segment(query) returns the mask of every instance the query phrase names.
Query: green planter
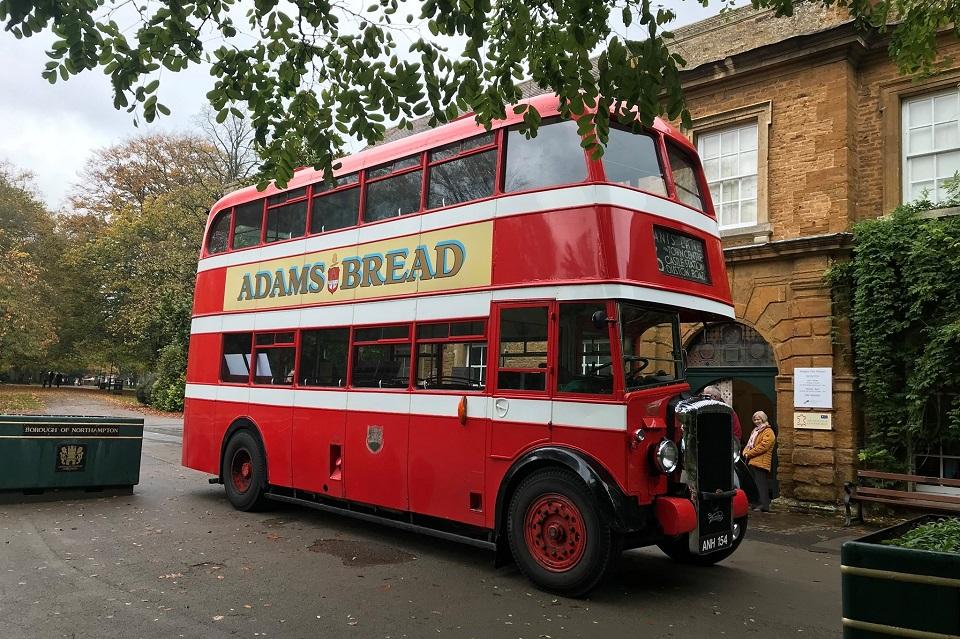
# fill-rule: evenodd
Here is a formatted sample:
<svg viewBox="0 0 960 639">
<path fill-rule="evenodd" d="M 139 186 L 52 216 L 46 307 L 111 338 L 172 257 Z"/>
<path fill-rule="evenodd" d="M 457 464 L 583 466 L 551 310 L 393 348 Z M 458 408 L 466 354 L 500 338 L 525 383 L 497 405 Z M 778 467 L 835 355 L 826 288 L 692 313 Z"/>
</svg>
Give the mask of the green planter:
<svg viewBox="0 0 960 639">
<path fill-rule="evenodd" d="M 0 495 L 33 494 L 62 489 L 97 491 L 109 488 L 125 489 L 129 493 L 139 481 L 140 461 L 143 433 L 143 419 L 81 416 L 0 415 Z"/>
<path fill-rule="evenodd" d="M 942 517 L 935 515 L 927 515 L 843 544 L 841 551 L 843 626 L 845 639 L 888 639 L 892 636 L 932 639 L 960 639 L 960 554 L 925 551 L 884 545 L 882 541 L 898 537 L 915 526 Z"/>
</svg>

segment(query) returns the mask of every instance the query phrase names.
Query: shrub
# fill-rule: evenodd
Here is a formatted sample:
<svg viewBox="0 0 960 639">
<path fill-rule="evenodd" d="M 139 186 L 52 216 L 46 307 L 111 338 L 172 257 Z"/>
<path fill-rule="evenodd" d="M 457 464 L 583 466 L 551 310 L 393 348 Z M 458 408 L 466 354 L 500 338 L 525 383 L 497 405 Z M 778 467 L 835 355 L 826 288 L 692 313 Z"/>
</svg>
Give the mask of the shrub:
<svg viewBox="0 0 960 639">
<path fill-rule="evenodd" d="M 159 355 L 155 383 L 153 384 L 150 402 L 152 406 L 160 410 L 169 411 L 182 411 L 184 403 L 186 358 L 186 348 L 177 341 L 162 348 Z"/>
</svg>

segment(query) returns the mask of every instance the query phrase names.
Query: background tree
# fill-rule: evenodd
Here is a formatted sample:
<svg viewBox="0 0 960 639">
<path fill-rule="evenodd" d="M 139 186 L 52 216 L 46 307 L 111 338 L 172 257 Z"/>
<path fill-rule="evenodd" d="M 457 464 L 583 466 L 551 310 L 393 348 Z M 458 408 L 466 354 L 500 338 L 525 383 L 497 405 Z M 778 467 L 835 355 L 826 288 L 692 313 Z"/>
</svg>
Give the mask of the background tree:
<svg viewBox="0 0 960 639">
<path fill-rule="evenodd" d="M 52 233 L 53 219 L 31 187 L 29 174 L 18 171 L 9 163 L 0 163 L 0 372 L 6 371 L 16 374 L 43 366 L 50 350 L 57 340 L 57 321 L 51 303 L 55 290 L 53 282 L 58 271 L 56 257 L 60 248 Z"/>
<path fill-rule="evenodd" d="M 272 176 L 283 186 L 294 172 L 305 141 L 318 168 L 331 169 L 341 144 L 338 133 L 372 144 L 382 139 L 387 120 L 407 127 L 411 119 L 429 114 L 431 125 L 472 109 L 484 125 L 505 115 L 506 106 L 520 99 L 519 84 L 527 78 L 559 95 L 563 114 L 581 114 L 586 104 L 598 104 L 597 114 L 580 119 L 586 146 L 598 153 L 608 134 L 610 113 L 625 114 L 635 107 L 645 123 L 660 113 L 686 119 L 680 87 L 681 57 L 667 48 L 672 34 L 664 30 L 675 14 L 646 0 L 558 0 L 548 3 L 531 0 L 422 0 L 418 3 L 378 0 L 362 11 L 343 1 L 280 4 L 277 0 L 257 0 L 249 9 L 235 0 L 199 0 L 190 3 L 160 2 L 142 6 L 122 0 L 79 3 L 0 0 L 0 19 L 16 37 L 26 37 L 50 29 L 56 37 L 43 74 L 51 83 L 98 67 L 111 77 L 115 106 L 139 112 L 147 122 L 170 110 L 157 99 L 161 71 L 176 72 L 208 60 L 215 80 L 208 97 L 220 123 L 243 108 L 250 114 L 255 142 L 263 158 L 261 181 Z M 935 68 L 936 36 L 940 30 L 960 28 L 960 0 L 810 0 L 848 9 L 862 27 L 890 28 L 890 51 L 904 73 L 929 72 Z M 627 26 L 636 22 L 646 30 L 645 40 L 627 40 L 611 31 L 611 15 L 616 11 Z M 788 16 L 800 0 L 752 0 L 753 6 Z M 522 107 L 525 125 L 535 129 L 540 115 Z M 440 42 L 463 44 L 448 51 Z M 722 8 L 732 0 L 718 0 Z"/>
</svg>

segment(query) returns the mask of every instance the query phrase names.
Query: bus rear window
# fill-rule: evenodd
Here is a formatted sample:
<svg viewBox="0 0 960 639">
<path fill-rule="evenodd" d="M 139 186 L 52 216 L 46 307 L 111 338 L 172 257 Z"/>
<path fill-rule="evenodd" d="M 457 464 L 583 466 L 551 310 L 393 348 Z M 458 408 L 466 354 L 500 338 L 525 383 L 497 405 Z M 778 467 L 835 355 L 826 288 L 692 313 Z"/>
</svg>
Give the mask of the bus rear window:
<svg viewBox="0 0 960 639">
<path fill-rule="evenodd" d="M 700 191 L 696 165 L 689 156 L 672 145 L 668 145 L 668 155 L 676 190 L 677 198 L 684 203 L 703 212 L 704 208 Z"/>
<path fill-rule="evenodd" d="M 586 162 L 575 121 L 563 121 L 550 123 L 540 127 L 535 138 L 527 139 L 514 127 L 510 129 L 507 135 L 506 162 L 504 191 L 511 192 L 557 185 L 580 183 L 586 179 Z"/>
<path fill-rule="evenodd" d="M 639 189 L 653 194 L 666 196 L 667 192 L 655 142 L 651 136 L 643 133 L 634 134 L 628 131 L 612 128 L 602 160 L 606 181 Z"/>
<path fill-rule="evenodd" d="M 231 219 L 230 211 L 225 211 L 218 214 L 211 226 L 207 246 L 208 254 L 217 254 L 226 251 L 228 242 Z"/>
</svg>

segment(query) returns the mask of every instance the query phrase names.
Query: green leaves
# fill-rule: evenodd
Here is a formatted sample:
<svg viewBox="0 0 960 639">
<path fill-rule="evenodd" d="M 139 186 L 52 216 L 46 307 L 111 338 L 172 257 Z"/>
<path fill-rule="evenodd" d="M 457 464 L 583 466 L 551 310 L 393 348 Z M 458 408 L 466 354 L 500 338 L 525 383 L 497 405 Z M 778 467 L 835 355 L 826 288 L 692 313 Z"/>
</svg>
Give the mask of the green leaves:
<svg viewBox="0 0 960 639">
<path fill-rule="evenodd" d="M 923 219 L 917 213 L 934 207 L 930 202 L 922 201 L 900 207 L 888 218 L 863 222 L 854 227 L 856 243 L 852 261 L 834 265 L 828 273 L 839 317 L 850 316 L 856 374 L 863 392 L 868 438 L 863 460 L 894 470 L 908 467 L 907 451 L 911 449 L 916 453 L 937 448 L 943 443 L 960 441 L 960 218 Z M 940 205 L 960 204 L 958 199 Z"/>
<path fill-rule="evenodd" d="M 161 68 L 176 74 L 205 59 L 212 59 L 212 87 L 206 96 L 222 119 L 228 108 L 240 108 L 249 115 L 262 158 L 262 184 L 273 178 L 286 184 L 296 166 L 294 147 L 308 143 L 315 167 L 330 170 L 346 135 L 362 144 L 378 143 L 389 126 L 411 127 L 413 119 L 425 117 L 431 126 L 446 122 L 469 110 L 483 126 L 505 116 L 507 107 L 522 98 L 521 82 L 528 80 L 544 91 L 557 93 L 563 116 L 579 118 L 592 111 L 592 126 L 583 125 L 585 147 L 596 157 L 602 153 L 611 119 L 649 124 L 658 115 L 689 124 L 681 87 L 682 56 L 670 51 L 672 11 L 647 0 L 610 1 L 584 0 L 420 0 L 419 16 L 430 36 L 420 38 L 411 27 L 415 12 L 398 19 L 399 0 L 370 0 L 365 9 L 325 0 L 279 4 L 278 0 L 255 0 L 248 8 L 240 29 L 231 16 L 236 0 L 196 0 L 190 3 L 161 2 L 137 8 L 140 23 L 122 29 L 112 18 L 115 9 L 128 6 L 123 0 L 81 0 L 55 3 L 0 0 L 0 20 L 15 37 L 28 37 L 49 29 L 55 36 L 42 77 L 52 83 L 98 67 L 111 78 L 114 107 L 140 113 L 147 122 L 170 112 L 159 100 Z M 960 0 L 817 0 L 823 4 L 848 7 L 862 27 L 889 31 L 891 52 L 904 72 L 930 73 L 938 69 L 936 32 L 959 25 Z M 610 31 L 611 11 L 619 10 L 624 26 L 643 29 L 643 40 L 631 40 Z M 797 0 L 751 0 L 756 9 L 771 8 L 777 15 L 790 16 Z M 523 110 L 523 129 L 533 136 L 540 122 L 538 114 Z M 462 49 L 449 52 L 439 42 L 458 42 Z M 722 11 L 733 5 L 732 0 L 716 0 Z M 405 54 L 398 51 L 397 40 L 402 34 Z"/>
</svg>

